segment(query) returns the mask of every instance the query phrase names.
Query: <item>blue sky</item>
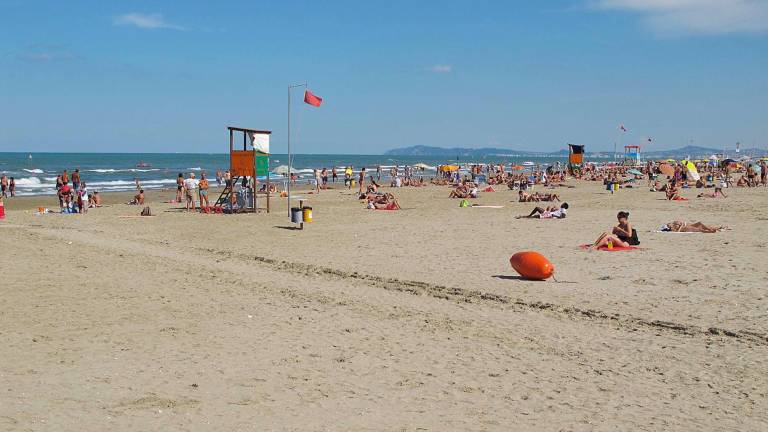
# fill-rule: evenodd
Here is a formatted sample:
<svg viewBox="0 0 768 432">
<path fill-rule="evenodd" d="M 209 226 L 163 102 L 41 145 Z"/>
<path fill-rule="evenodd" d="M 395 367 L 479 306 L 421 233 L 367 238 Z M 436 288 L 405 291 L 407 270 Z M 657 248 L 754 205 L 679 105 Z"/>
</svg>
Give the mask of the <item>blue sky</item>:
<svg viewBox="0 0 768 432">
<path fill-rule="evenodd" d="M 652 149 L 665 149 L 690 144 L 721 148 L 741 141 L 743 147 L 768 147 L 768 1 L 759 0 L 374 1 L 60 1 L 0 0 L 0 151 L 85 151 L 226 152 L 227 124 L 273 130 L 272 152 L 285 152 L 287 84 L 306 81 L 325 102 L 319 110 L 302 104 L 300 91 L 294 95 L 294 144 L 301 153 L 378 153 L 396 147 L 416 145 L 479 147 L 491 146 L 530 150 L 559 150 L 568 142 L 585 143 L 589 149 L 611 149 L 614 142 L 637 143 L 653 137 Z M 616 127 L 623 122 L 629 131 L 620 138 Z"/>
</svg>

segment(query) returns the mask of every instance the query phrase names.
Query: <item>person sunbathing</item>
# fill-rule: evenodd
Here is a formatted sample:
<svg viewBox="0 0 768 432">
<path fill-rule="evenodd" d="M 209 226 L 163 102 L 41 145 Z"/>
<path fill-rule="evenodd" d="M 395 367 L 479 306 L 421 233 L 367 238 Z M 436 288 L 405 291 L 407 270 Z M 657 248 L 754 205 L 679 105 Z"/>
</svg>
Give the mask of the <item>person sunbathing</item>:
<svg viewBox="0 0 768 432">
<path fill-rule="evenodd" d="M 629 217 L 629 212 L 624 211 L 620 211 L 617 215 L 618 224 L 612 229 L 612 234 L 620 239 L 621 241 L 629 244 L 635 246 L 640 244 L 636 230 L 632 226 L 628 219 Z"/>
<path fill-rule="evenodd" d="M 655 192 L 666 192 L 667 188 L 667 184 L 662 185 L 658 180 L 653 183 L 653 184 L 650 189 L 650 191 Z"/>
<path fill-rule="evenodd" d="M 701 222 L 687 223 L 683 221 L 676 220 L 666 224 L 661 227 L 661 231 L 670 232 L 690 232 L 711 233 L 715 233 L 721 230 L 729 229 L 725 226 L 706 225 Z"/>
<path fill-rule="evenodd" d="M 559 207 L 553 206 L 545 208 L 540 207 L 536 207 L 527 215 L 520 215 L 516 216 L 516 219 L 524 218 L 545 219 L 561 219 L 567 217 L 567 210 L 569 207 L 568 203 L 564 203 Z"/>
<path fill-rule="evenodd" d="M 143 205 L 145 201 L 144 190 L 140 189 L 138 194 L 134 196 L 134 198 L 127 204 L 131 205 Z"/>
<path fill-rule="evenodd" d="M 711 193 L 701 193 L 696 197 L 701 198 L 727 198 L 727 196 L 723 191 L 721 187 L 715 187 L 715 191 Z"/>
<path fill-rule="evenodd" d="M 518 197 L 518 202 L 531 202 L 538 201 L 536 197 L 533 195 L 523 191 L 524 190 L 520 190 L 518 194 L 519 198 Z"/>
<path fill-rule="evenodd" d="M 98 191 L 94 191 L 93 193 L 89 195 L 89 208 L 95 208 L 102 207 L 101 200 L 101 198 Z"/>
<path fill-rule="evenodd" d="M 677 187 L 675 183 L 676 182 L 670 182 L 667 188 L 666 192 L 666 196 L 668 200 L 676 200 L 681 198 Z"/>
<path fill-rule="evenodd" d="M 560 201 L 559 197 L 556 193 L 552 193 L 540 194 L 538 192 L 533 194 L 536 197 L 537 201 L 541 201 L 550 202 Z"/>
<path fill-rule="evenodd" d="M 461 198 L 463 199 L 468 197 L 469 193 L 466 187 L 467 186 L 461 185 L 452 190 L 450 194 L 449 193 L 449 198 Z"/>
<path fill-rule="evenodd" d="M 366 208 L 370 209 L 385 210 L 400 210 L 401 208 L 396 198 L 391 194 L 388 193 L 379 195 L 368 200 Z"/>
</svg>

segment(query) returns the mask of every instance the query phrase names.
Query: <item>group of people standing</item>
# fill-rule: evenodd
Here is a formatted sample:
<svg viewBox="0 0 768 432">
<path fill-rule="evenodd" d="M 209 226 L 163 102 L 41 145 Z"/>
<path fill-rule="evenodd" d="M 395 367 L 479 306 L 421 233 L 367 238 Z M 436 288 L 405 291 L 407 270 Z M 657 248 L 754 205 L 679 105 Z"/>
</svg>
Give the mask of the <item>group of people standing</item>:
<svg viewBox="0 0 768 432">
<path fill-rule="evenodd" d="M 198 181 L 194 173 L 191 171 L 185 180 L 183 173 L 179 173 L 176 182 L 177 186 L 176 199 L 177 203 L 185 202 L 187 211 L 196 211 L 196 197 L 201 209 L 209 207 L 208 191 L 210 186 L 205 173 L 203 171 Z M 224 177 L 228 186 L 230 186 L 231 178 L 227 170 Z M 217 172 L 217 184 L 221 185 L 221 179 L 220 172 Z"/>
<path fill-rule="evenodd" d="M 87 213 L 88 208 L 97 207 L 101 207 L 101 199 L 97 191 L 90 193 L 85 182 L 82 181 L 79 169 L 75 169 L 71 174 L 65 169 L 61 174 L 57 175 L 56 184 L 57 195 L 59 200 L 59 205 L 62 213 Z"/>
<path fill-rule="evenodd" d="M 4 174 L 0 178 L 0 196 L 3 198 L 14 197 L 16 193 L 16 184 L 14 176 L 9 178 Z"/>
</svg>

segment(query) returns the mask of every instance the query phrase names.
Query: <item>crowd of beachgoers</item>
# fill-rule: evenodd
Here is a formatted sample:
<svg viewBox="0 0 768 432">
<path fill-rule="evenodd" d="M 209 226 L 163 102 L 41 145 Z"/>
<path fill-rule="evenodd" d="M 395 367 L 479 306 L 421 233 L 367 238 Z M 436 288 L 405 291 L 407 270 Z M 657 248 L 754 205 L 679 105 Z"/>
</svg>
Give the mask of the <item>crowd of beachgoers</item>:
<svg viewBox="0 0 768 432">
<path fill-rule="evenodd" d="M 557 202 L 559 205 L 537 206 L 528 213 L 516 216 L 521 218 L 558 219 L 567 217 L 569 204 L 563 201 L 557 188 L 574 188 L 573 180 L 602 182 L 606 190 L 615 193 L 621 189 L 640 188 L 644 182 L 651 192 L 662 192 L 671 201 L 688 200 L 680 192 L 686 189 L 700 189 L 697 198 L 727 198 L 727 188 L 750 188 L 768 185 L 768 169 L 766 158 L 755 162 L 671 161 L 649 161 L 640 165 L 606 164 L 600 165 L 588 163 L 576 167 L 557 162 L 548 166 L 525 167 L 517 165 L 494 164 L 452 165 L 438 166 L 428 177 L 425 167 L 392 167 L 384 171 L 381 166 L 370 169 L 363 167 L 357 170 L 352 166 L 314 169 L 309 184 L 311 194 L 334 188 L 337 183 L 347 189 L 357 191 L 355 195 L 369 210 L 401 210 L 401 205 L 395 194 L 396 188 L 411 187 L 441 186 L 449 189 L 447 197 L 461 199 L 461 207 L 469 206 L 469 200 L 478 199 L 482 193 L 495 192 L 500 187 L 516 191 L 518 202 Z M 78 168 L 70 172 L 64 170 L 56 177 L 56 192 L 61 213 L 87 213 L 88 209 L 102 207 L 102 199 L 98 191 L 90 191 Z M 212 186 L 205 172 L 199 173 L 177 174 L 175 195 L 166 202 L 173 204 L 183 204 L 188 211 L 210 212 L 209 190 Z M 232 206 L 238 206 L 237 194 L 259 193 L 287 195 L 287 191 L 279 189 L 279 182 L 262 182 L 250 177 L 233 178 L 229 170 L 216 170 L 215 185 L 232 191 Z M 601 234 L 592 246 L 598 248 L 607 246 L 632 247 L 640 243 L 629 221 L 629 212 L 621 211 L 617 216 L 619 222 L 611 231 Z M 660 231 L 715 232 L 725 227 L 675 220 L 662 224 Z M 2 198 L 14 197 L 15 193 L 14 179 L 3 175 L 0 179 Z M 126 204 L 145 205 L 147 200 L 140 178 L 135 178 L 136 195 Z M 294 172 L 286 176 L 281 186 L 296 185 L 300 180 Z"/>
</svg>

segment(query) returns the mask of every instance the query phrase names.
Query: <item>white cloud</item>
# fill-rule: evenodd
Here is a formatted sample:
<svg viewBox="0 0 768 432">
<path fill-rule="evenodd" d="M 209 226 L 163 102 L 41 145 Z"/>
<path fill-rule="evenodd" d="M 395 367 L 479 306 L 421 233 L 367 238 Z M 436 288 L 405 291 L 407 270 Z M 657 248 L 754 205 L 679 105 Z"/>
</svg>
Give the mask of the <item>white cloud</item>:
<svg viewBox="0 0 768 432">
<path fill-rule="evenodd" d="M 448 73 L 452 72 L 452 67 L 451 65 L 443 64 L 437 64 L 428 67 L 427 70 L 431 72 L 438 73 Z"/>
<path fill-rule="evenodd" d="M 186 29 L 184 27 L 167 22 L 164 18 L 162 14 L 156 13 L 147 14 L 141 13 L 127 13 L 114 19 L 114 25 L 121 25 L 132 26 L 144 29 L 161 29 L 184 30 Z"/>
<path fill-rule="evenodd" d="M 655 31 L 667 33 L 716 34 L 743 33 L 761 33 L 768 32 L 768 1 L 762 0 L 595 0 L 590 3 L 595 8 L 605 10 L 615 10 L 632 12 L 642 15 L 644 23 Z"/>
<path fill-rule="evenodd" d="M 59 45 L 34 44 L 27 47 L 27 49 L 16 56 L 19 60 L 30 62 L 41 62 L 39 63 L 78 60 L 80 58 L 69 51 L 65 46 Z"/>
</svg>

